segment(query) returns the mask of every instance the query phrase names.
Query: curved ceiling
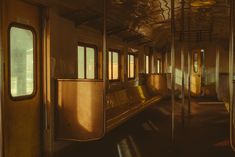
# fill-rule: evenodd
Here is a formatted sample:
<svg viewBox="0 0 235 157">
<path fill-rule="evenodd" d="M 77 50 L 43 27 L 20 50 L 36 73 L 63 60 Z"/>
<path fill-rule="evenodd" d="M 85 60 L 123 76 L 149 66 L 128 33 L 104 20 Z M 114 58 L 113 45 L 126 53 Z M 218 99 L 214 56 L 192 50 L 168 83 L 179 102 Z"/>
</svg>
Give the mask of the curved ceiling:
<svg viewBox="0 0 235 157">
<path fill-rule="evenodd" d="M 110 36 L 116 36 L 122 39 L 123 41 L 133 43 L 139 45 L 146 45 L 155 46 L 159 48 L 163 48 L 170 43 L 170 35 L 171 37 L 170 28 L 171 0 L 107 0 L 107 34 Z M 191 40 L 193 42 L 220 40 L 228 40 L 229 28 L 229 0 L 175 0 L 175 12 L 176 40 L 185 41 Z M 60 15 L 73 21 L 76 26 L 82 25 L 86 25 L 101 31 L 103 30 L 103 1 L 97 0 L 33 0 L 42 4 L 49 5 L 57 9 Z"/>
</svg>

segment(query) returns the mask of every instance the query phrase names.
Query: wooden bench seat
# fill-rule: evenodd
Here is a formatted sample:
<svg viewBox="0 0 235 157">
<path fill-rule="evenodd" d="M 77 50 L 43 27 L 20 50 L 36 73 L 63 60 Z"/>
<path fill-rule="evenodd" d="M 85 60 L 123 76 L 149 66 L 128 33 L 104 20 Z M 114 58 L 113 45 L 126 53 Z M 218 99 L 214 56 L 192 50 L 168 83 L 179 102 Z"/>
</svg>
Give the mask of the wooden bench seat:
<svg viewBox="0 0 235 157">
<path fill-rule="evenodd" d="M 110 93 L 107 94 L 106 119 L 106 127 L 107 131 L 109 131 L 114 128 L 118 126 L 132 117 L 138 113 L 144 110 L 148 107 L 155 103 L 160 101 L 163 97 L 159 95 L 153 95 L 147 90 L 146 86 L 135 86 L 137 87 L 133 87 L 117 91 Z"/>
</svg>

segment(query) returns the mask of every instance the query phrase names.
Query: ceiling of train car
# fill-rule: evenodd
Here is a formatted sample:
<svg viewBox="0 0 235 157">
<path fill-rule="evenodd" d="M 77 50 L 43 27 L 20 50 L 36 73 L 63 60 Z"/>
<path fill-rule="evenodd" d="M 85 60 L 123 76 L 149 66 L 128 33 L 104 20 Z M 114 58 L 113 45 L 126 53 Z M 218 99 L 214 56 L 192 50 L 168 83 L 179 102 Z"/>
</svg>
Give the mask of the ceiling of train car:
<svg viewBox="0 0 235 157">
<path fill-rule="evenodd" d="M 155 44 L 157 47 L 161 48 L 169 44 L 171 35 L 170 30 L 171 18 L 170 14 L 171 0 L 107 0 L 107 35 L 120 37 L 123 41 L 140 45 L 145 45 L 143 44 L 151 45 Z M 229 31 L 229 0 L 175 0 L 175 12 L 176 34 L 176 40 L 188 40 L 189 36 L 192 41 L 227 40 Z M 102 31 L 103 29 L 103 1 L 99 0 L 33 0 L 56 8 L 61 16 L 74 21 L 76 26 L 82 25 L 86 25 Z"/>
</svg>

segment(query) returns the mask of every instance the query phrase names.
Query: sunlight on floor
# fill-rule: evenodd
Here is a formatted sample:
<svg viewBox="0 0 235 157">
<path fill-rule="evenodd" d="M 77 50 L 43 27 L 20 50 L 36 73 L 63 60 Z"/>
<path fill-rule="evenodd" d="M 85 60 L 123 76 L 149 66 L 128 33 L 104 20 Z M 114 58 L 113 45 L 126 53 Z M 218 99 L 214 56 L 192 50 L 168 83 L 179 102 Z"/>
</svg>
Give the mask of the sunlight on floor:
<svg viewBox="0 0 235 157">
<path fill-rule="evenodd" d="M 137 147 L 136 142 L 135 144 L 133 137 L 131 136 L 126 137 L 128 138 L 124 138 L 117 144 L 117 148 L 119 156 L 120 157 L 141 157 L 139 150 Z"/>
</svg>

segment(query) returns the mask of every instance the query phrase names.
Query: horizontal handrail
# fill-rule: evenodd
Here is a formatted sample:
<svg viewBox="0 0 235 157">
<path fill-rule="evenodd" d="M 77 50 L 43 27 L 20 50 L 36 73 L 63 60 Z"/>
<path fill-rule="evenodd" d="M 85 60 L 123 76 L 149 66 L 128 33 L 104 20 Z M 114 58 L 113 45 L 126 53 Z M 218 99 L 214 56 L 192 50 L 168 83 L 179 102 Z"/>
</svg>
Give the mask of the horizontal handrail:
<svg viewBox="0 0 235 157">
<path fill-rule="evenodd" d="M 103 80 L 91 79 L 55 79 L 58 81 L 67 81 L 80 82 L 103 82 Z"/>
</svg>

